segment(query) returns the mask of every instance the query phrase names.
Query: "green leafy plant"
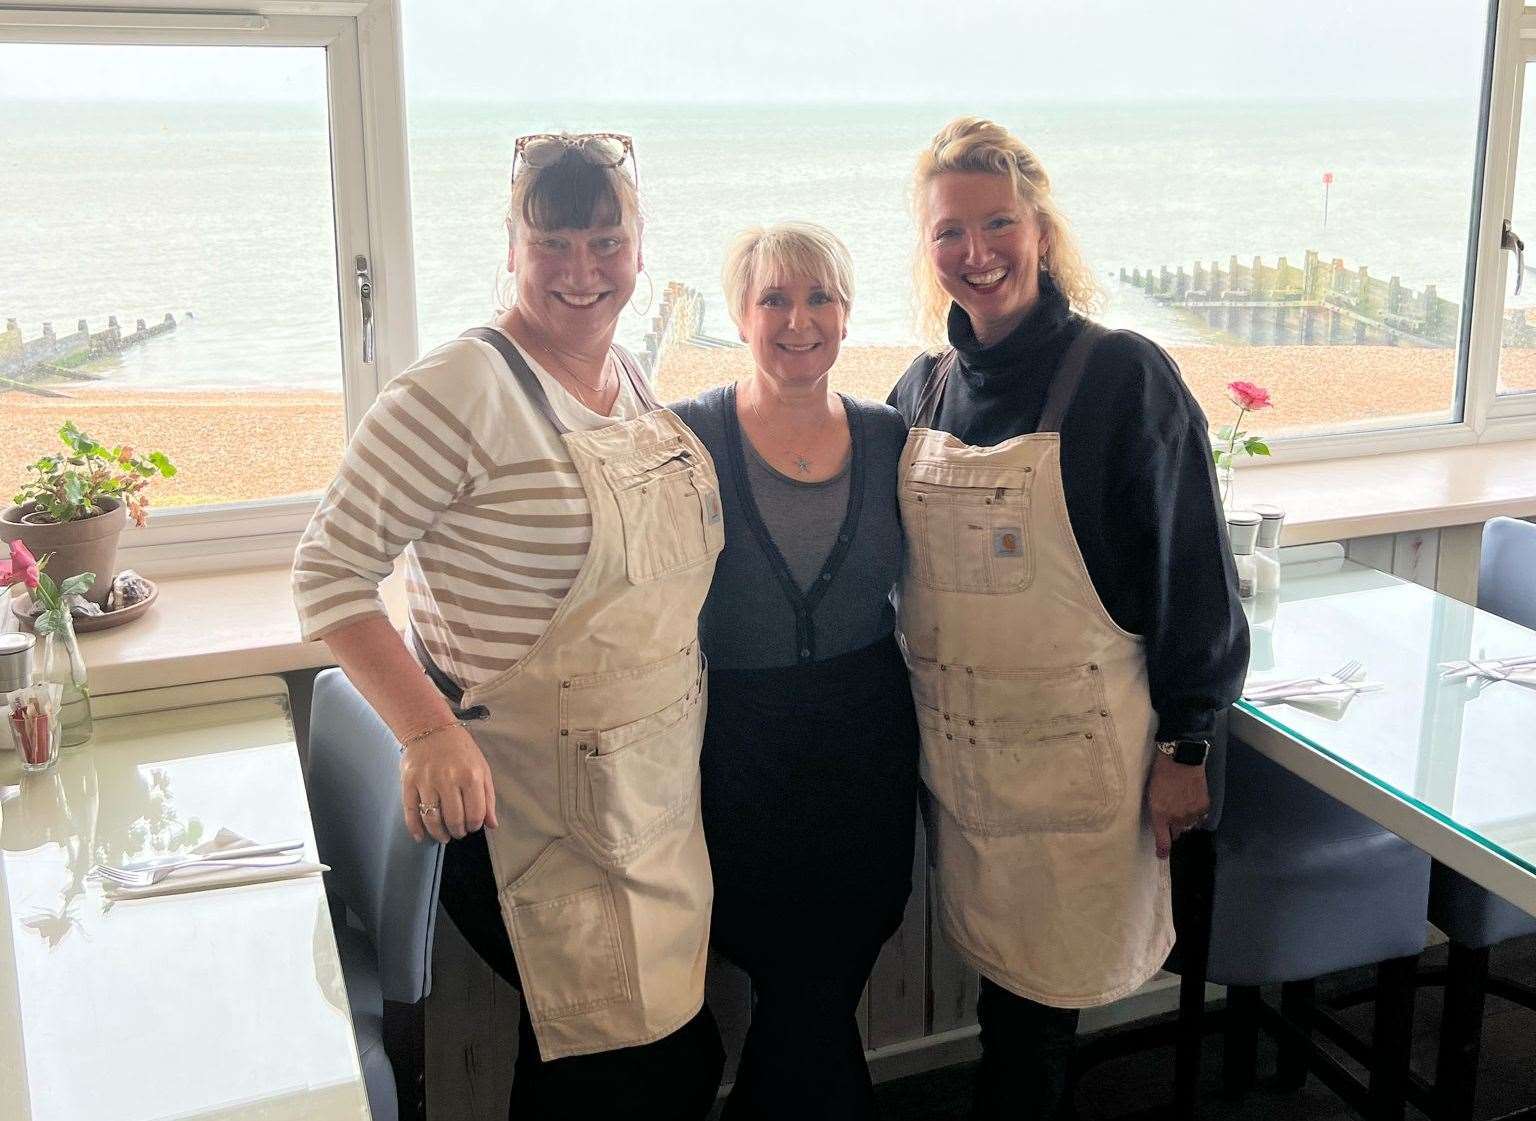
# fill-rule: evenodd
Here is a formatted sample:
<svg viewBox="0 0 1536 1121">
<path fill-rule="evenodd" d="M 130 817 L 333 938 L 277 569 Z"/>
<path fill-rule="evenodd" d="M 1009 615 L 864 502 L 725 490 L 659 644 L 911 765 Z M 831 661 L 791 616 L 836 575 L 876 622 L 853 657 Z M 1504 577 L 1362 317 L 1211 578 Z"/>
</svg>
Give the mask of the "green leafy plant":
<svg viewBox="0 0 1536 1121">
<path fill-rule="evenodd" d="M 120 446 L 108 448 L 80 430 L 72 421 L 66 421 L 57 433 L 67 450 L 62 455 L 45 455 L 26 468 L 32 474 L 12 500 L 18 505 L 35 504 L 35 511 L 48 521 L 61 523 L 81 520 L 101 512 L 102 498 L 121 499 L 136 526 L 146 524 L 148 500 L 145 490 L 150 480 L 157 477 L 171 478 L 177 470 L 162 451 L 137 456 L 131 447 Z"/>
</svg>

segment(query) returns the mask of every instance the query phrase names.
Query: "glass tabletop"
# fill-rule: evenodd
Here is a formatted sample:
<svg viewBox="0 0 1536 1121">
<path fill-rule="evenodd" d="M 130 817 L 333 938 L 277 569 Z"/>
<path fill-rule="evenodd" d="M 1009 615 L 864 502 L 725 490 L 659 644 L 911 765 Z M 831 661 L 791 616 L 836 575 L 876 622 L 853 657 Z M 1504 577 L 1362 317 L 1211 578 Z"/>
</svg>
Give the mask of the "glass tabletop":
<svg viewBox="0 0 1536 1121">
<path fill-rule="evenodd" d="M 1346 560 L 1325 560 L 1285 566 L 1280 594 L 1256 600 L 1247 608 L 1252 639 L 1251 678 L 1326 675 L 1351 658 L 1363 662 L 1365 678 L 1385 688 L 1355 696 L 1341 712 L 1284 704 L 1261 707 L 1242 700 L 1238 709 L 1335 760 L 1367 781 L 1421 809 L 1469 839 L 1536 875 L 1536 688 L 1512 682 L 1443 680 L 1440 662 L 1536 655 L 1536 633 L 1426 588 Z"/>
<path fill-rule="evenodd" d="M 94 739 L 44 773 L 23 775 L 9 750 L 0 759 L 0 1103 L 6 1121 L 95 1121 L 110 1094 L 112 1117 L 135 1121 L 201 1117 L 364 1121 L 367 1110 L 341 971 L 323 887 L 318 876 L 125 901 L 108 899 L 89 867 L 184 852 L 224 827 L 254 839 L 304 839 L 306 858 L 314 858 L 313 836 L 286 696 L 267 695 L 210 703 L 172 703 L 197 696 L 194 688 L 160 690 L 156 708 L 97 719 Z"/>
</svg>

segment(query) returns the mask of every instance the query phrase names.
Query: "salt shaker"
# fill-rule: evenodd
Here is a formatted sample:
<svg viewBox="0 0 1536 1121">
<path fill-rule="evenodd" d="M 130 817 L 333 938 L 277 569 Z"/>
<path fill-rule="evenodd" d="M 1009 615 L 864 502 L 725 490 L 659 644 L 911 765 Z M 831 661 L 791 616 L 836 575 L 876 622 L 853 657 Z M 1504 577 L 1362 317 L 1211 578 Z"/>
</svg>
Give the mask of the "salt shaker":
<svg viewBox="0 0 1536 1121">
<path fill-rule="evenodd" d="M 25 771 L 40 771 L 52 766 L 57 760 L 60 743 L 60 694 L 57 687 L 35 682 L 34 672 L 35 638 L 29 634 L 14 632 L 0 634 L 0 697 L 4 703 L 4 715 L 11 739 Z"/>
<path fill-rule="evenodd" d="M 1227 512 L 1226 521 L 1236 570 L 1239 595 L 1242 600 L 1251 600 L 1257 591 L 1257 572 L 1255 552 L 1259 530 L 1262 520 L 1258 513 L 1244 510 Z"/>
<path fill-rule="evenodd" d="M 1257 537 L 1255 556 L 1257 593 L 1277 592 L 1280 586 L 1281 572 L 1279 555 L 1280 539 L 1286 514 L 1280 507 L 1271 505 L 1256 505 L 1251 508 L 1262 518 Z"/>
</svg>

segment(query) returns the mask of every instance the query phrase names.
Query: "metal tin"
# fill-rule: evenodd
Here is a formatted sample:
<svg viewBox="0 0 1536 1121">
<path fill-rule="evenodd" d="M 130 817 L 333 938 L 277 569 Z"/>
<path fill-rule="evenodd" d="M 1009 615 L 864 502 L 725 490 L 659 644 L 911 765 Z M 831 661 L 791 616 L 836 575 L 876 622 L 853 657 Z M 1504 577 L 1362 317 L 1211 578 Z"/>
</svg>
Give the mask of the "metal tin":
<svg viewBox="0 0 1536 1121">
<path fill-rule="evenodd" d="M 1228 532 L 1232 550 L 1235 555 L 1246 555 L 1254 553 L 1262 520 L 1260 514 L 1250 511 L 1230 511 L 1226 516 Z"/>
<path fill-rule="evenodd" d="M 33 684 L 35 636 L 19 632 L 0 633 L 0 695 L 28 687 Z"/>
<path fill-rule="evenodd" d="M 1262 519 L 1257 542 L 1259 548 L 1275 549 L 1279 547 L 1279 540 L 1286 515 L 1284 510 L 1277 506 L 1256 504 L 1252 508 Z"/>
</svg>

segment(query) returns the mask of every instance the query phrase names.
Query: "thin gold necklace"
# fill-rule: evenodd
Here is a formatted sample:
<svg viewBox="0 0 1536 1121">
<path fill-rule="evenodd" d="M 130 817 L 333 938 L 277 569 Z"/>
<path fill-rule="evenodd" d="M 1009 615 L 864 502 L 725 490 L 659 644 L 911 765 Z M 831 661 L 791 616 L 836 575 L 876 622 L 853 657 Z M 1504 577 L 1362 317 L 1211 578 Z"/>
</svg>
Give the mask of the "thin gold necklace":
<svg viewBox="0 0 1536 1121">
<path fill-rule="evenodd" d="M 600 402 L 611 381 L 609 372 L 613 364 L 613 358 L 611 348 L 604 358 L 599 375 L 598 384 L 592 385 L 577 375 L 563 359 L 555 348 L 541 339 L 537 339 L 535 345 L 568 377 L 578 385 L 586 389 L 590 393 L 597 394 Z M 536 337 L 532 331 L 528 329 L 527 333 L 531 339 Z M 585 407 L 592 408 L 583 397 L 582 402 Z"/>
<path fill-rule="evenodd" d="M 805 475 L 810 474 L 812 467 L 812 462 L 808 457 L 791 447 L 784 441 L 775 436 L 776 440 L 785 445 L 786 449 L 794 456 L 796 469 L 799 473 Z M 772 435 L 766 420 L 758 408 L 753 394 L 748 400 L 749 408 L 767 434 Z M 822 418 L 811 436 L 818 436 L 826 428 L 829 418 L 827 414 L 823 414 Z"/>
</svg>

